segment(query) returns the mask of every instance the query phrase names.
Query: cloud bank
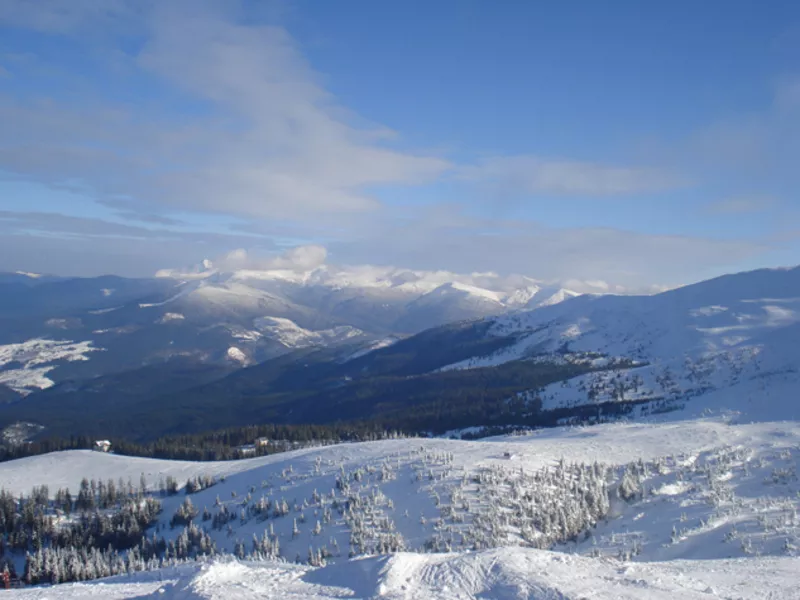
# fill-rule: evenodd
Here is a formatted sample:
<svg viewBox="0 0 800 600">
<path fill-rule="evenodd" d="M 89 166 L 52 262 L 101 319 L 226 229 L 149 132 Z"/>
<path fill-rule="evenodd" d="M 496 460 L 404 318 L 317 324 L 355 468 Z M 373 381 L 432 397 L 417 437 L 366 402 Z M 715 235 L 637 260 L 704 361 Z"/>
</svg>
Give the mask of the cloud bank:
<svg viewBox="0 0 800 600">
<path fill-rule="evenodd" d="M 211 255 L 229 267 L 309 270 L 330 260 L 344 264 L 373 263 L 423 269 L 520 273 L 547 280 L 578 280 L 594 290 L 680 284 L 731 269 L 770 250 L 765 240 L 643 233 L 627 227 L 549 227 L 534 213 L 519 222 L 480 216 L 508 194 L 542 202 L 618 198 L 634 203 L 653 195 L 680 194 L 704 177 L 699 168 L 728 173 L 733 165 L 794 181 L 789 158 L 797 154 L 798 79 L 787 78 L 776 88 L 774 105 L 764 114 L 710 124 L 676 148 L 645 153 L 630 162 L 549 157 L 532 151 L 508 156 L 479 154 L 483 149 L 459 149 L 458 156 L 418 148 L 388 125 L 371 123 L 346 108 L 326 88 L 326 80 L 306 60 L 296 40 L 278 19 L 254 16 L 248 3 L 212 1 L 183 2 L 69 0 L 6 0 L 0 4 L 0 22 L 66 43 L 86 61 L 77 68 L 55 56 L 27 50 L 0 56 L 2 81 L 23 83 L 0 92 L 0 178 L 19 178 L 90 197 L 99 208 L 91 217 L 68 206 L 6 210 L 0 214 L 0 268 L 99 275 L 102 271 L 144 276 L 171 264 L 189 264 Z M 713 213 L 745 213 L 767 194 L 733 194 L 707 209 Z M 414 192 L 454 185 L 450 197 L 416 203 Z M 474 186 L 487 191 L 471 212 L 459 204 Z M 389 187 L 400 201 L 387 202 L 381 192 Z M 300 245 L 280 256 L 282 247 Z M 689 156 L 691 165 L 674 156 Z"/>
</svg>

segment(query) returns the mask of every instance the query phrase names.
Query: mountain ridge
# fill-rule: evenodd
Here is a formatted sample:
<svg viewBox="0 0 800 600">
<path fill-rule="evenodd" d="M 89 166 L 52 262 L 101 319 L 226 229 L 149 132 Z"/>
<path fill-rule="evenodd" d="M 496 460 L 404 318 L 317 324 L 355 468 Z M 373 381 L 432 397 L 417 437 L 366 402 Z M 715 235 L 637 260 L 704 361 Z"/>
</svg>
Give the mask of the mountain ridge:
<svg viewBox="0 0 800 600">
<path fill-rule="evenodd" d="M 316 346 L 340 343 L 340 337 L 361 339 L 366 346 L 383 339 L 406 336 L 444 323 L 515 310 L 542 290 L 526 277 L 501 278 L 492 274 L 459 275 L 443 271 L 427 272 L 391 268 L 318 266 L 308 271 L 287 270 L 219 269 L 209 260 L 188 270 L 167 270 L 150 279 L 128 279 L 116 276 L 89 278 L 61 278 L 21 273 L 0 274 L 0 350 L 0 378 L 24 395 L 61 381 L 86 380 L 161 361 L 190 356 L 210 364 L 251 365 L 292 350 L 299 343 Z M 21 364 L 1 356 L 20 355 L 12 349 L 28 342 L 31 348 L 54 343 L 84 344 L 96 350 L 86 360 L 74 361 L 32 356 Z M 47 377 L 32 376 L 26 365 L 32 360 L 46 363 Z M 258 324 L 269 323 L 269 319 L 281 319 L 282 326 L 270 325 L 261 331 Z M 492 283 L 496 290 L 479 287 L 475 278 Z"/>
<path fill-rule="evenodd" d="M 204 331 L 222 363 L 237 370 L 197 386 L 183 385 L 168 394 L 126 395 L 125 411 L 143 422 L 137 435 L 147 437 L 255 422 L 295 423 L 366 419 L 393 427 L 438 432 L 472 426 L 510 424 L 541 426 L 622 418 L 669 418 L 669 414 L 735 411 L 747 419 L 798 418 L 798 403 L 787 400 L 800 386 L 800 337 L 800 268 L 738 273 L 650 296 L 580 295 L 557 303 L 439 325 L 409 336 L 386 336 L 339 324 L 311 330 L 283 317 L 266 317 L 214 326 Z M 89 427 L 91 419 L 76 420 L 83 396 L 57 388 L 41 397 L 59 427 Z M 145 310 L 186 312 L 185 318 L 172 317 L 162 327 L 183 331 L 184 323 L 196 317 L 185 308 L 195 290 L 227 285 L 227 279 L 216 277 L 189 281 L 194 290 L 164 304 Z M 0 409 L 0 419 L 36 420 L 37 395 Z M 98 412 L 91 430 L 100 434 L 102 421 L 111 431 L 117 417 L 102 406 L 104 396 L 95 394 L 91 410 Z M 245 304 L 275 296 L 275 290 L 248 288 Z M 448 285 L 440 295 L 471 299 L 475 294 Z M 101 360 L 107 352 L 91 352 L 72 369 Z M 199 363 L 209 360 L 209 351 L 180 353 Z M 273 343 L 273 354 L 260 357 L 254 349 Z M 206 413 L 224 404 L 224 410 L 212 420 Z M 160 377 L 169 377 L 170 363 L 165 361 Z M 157 424 L 148 417 L 148 410 L 160 413 Z M 758 398 L 777 397 L 759 408 Z M 105 388 L 113 390 L 113 377 Z"/>
</svg>

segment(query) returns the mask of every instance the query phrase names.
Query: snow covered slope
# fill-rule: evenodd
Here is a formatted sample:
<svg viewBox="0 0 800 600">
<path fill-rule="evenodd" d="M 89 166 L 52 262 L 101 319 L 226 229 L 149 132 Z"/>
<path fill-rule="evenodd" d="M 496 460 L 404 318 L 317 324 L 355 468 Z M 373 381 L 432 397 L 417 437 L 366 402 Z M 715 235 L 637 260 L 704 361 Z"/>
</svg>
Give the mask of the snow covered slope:
<svg viewBox="0 0 800 600">
<path fill-rule="evenodd" d="M 340 326 L 323 330 L 313 331 L 301 327 L 289 319 L 274 317 L 262 317 L 255 320 L 254 326 L 262 335 L 267 336 L 279 342 L 288 348 L 302 348 L 312 346 L 327 346 L 355 339 L 363 336 L 365 332 L 350 326 Z"/>
<path fill-rule="evenodd" d="M 730 426 L 718 418 L 665 424 L 605 424 L 600 426 L 555 428 L 518 436 L 504 436 L 477 441 L 414 438 L 313 448 L 243 460 L 214 462 L 196 462 L 149 459 L 78 450 L 58 452 L 0 463 L 0 486 L 17 495 L 30 490 L 33 485 L 48 484 L 52 490 L 62 487 L 77 489 L 83 476 L 97 479 L 120 478 L 137 480 L 142 472 L 153 485 L 161 477 L 172 476 L 181 481 L 199 475 L 229 476 L 250 472 L 250 478 L 260 484 L 263 474 L 279 473 L 290 464 L 304 468 L 314 465 L 319 455 L 327 462 L 351 468 L 369 464 L 381 464 L 382 458 L 394 452 L 424 450 L 434 453 L 453 452 L 454 465 L 460 468 L 480 468 L 485 465 L 508 464 L 502 453 L 511 452 L 532 469 L 553 463 L 564 457 L 572 461 L 591 462 L 600 457 L 617 465 L 641 458 L 648 460 L 670 454 L 707 451 L 724 445 L 783 436 L 796 430 L 792 424 L 760 424 Z"/>
<path fill-rule="evenodd" d="M 410 333 L 452 321 L 498 314 L 514 310 L 558 303 L 578 293 L 519 275 L 503 277 L 493 273 L 460 274 L 443 271 L 420 271 L 393 267 L 357 266 L 341 267 L 325 264 L 307 270 L 275 269 L 258 270 L 252 269 L 225 270 L 216 268 L 209 260 L 202 265 L 184 271 L 171 269 L 159 271 L 156 276 L 192 283 L 204 282 L 211 289 L 252 289 L 289 299 L 298 305 L 321 311 L 362 329 L 379 329 L 387 332 Z M 273 316 L 292 318 L 290 314 L 269 314 Z"/>
<path fill-rule="evenodd" d="M 5 592 L 6 597 L 22 600 L 104 599 L 109 600 L 160 598 L 167 600 L 324 600 L 385 598 L 391 600 L 576 600 L 580 599 L 611 600 L 659 600 L 728 598 L 774 600 L 794 600 L 800 597 L 800 588 L 796 587 L 797 560 L 793 558 L 762 558 L 758 559 L 630 564 L 524 549 L 501 549 L 475 553 L 435 555 L 410 553 L 356 559 L 345 565 L 331 565 L 319 568 L 270 561 L 252 562 L 219 559 L 206 564 L 192 564 L 87 583 Z"/>
<path fill-rule="evenodd" d="M 567 383 L 520 395 L 522 399 L 541 401 L 545 409 L 622 401 L 634 402 L 653 411 L 684 407 L 696 413 L 705 410 L 731 410 L 745 412 L 750 419 L 800 418 L 800 403 L 796 399 L 800 386 L 800 268 L 757 271 L 728 276 L 651 296 L 582 296 L 557 305 L 493 318 L 489 336 L 514 337 L 515 343 L 491 355 L 466 359 L 447 368 L 456 369 L 495 365 L 524 358 L 587 362 L 603 367 L 616 360 L 620 368 L 585 375 Z"/>
<path fill-rule="evenodd" d="M 52 386 L 53 382 L 47 375 L 56 365 L 60 361 L 82 361 L 89 360 L 88 353 L 102 349 L 93 346 L 91 341 L 76 342 L 65 340 L 33 339 L 21 343 L 4 345 L 0 345 L 0 384 L 4 384 L 18 393 L 25 394 L 37 389 L 42 389 Z"/>
<path fill-rule="evenodd" d="M 611 424 L 578 428 L 562 428 L 473 442 L 437 439 L 404 439 L 316 448 L 242 461 L 207 463 L 149 460 L 77 450 L 0 463 L 0 485 L 16 495 L 39 483 L 76 490 L 81 478 L 147 480 L 154 489 L 159 479 L 170 475 L 182 481 L 204 474 L 226 479 L 196 493 L 163 498 L 162 532 L 169 537 L 179 533 L 168 526 L 171 516 L 188 497 L 198 510 L 209 509 L 211 518 L 197 522 L 210 533 L 219 550 L 232 551 L 237 544 L 279 543 L 281 556 L 291 561 L 325 549 L 327 566 L 316 568 L 269 561 L 247 562 L 219 559 L 207 565 L 189 565 L 94 583 L 12 592 L 22 598 L 102 597 L 107 598 L 481 598 L 797 598 L 800 490 L 797 474 L 800 443 L 800 425 L 791 422 L 732 425 L 719 418 L 661 424 Z M 406 552 L 348 560 L 348 554 L 376 553 L 389 548 Z M 230 515 L 220 528 L 215 526 L 221 515 Z M 581 511 L 600 511 L 597 519 Z"/>
<path fill-rule="evenodd" d="M 142 473 L 153 489 L 169 475 L 182 483 L 194 476 L 209 475 L 226 480 L 190 496 L 196 508 L 233 514 L 232 530 L 208 528 L 219 549 L 232 552 L 238 539 L 247 543 L 271 529 L 279 539 L 282 557 L 307 556 L 309 545 L 328 548 L 337 557 L 346 558 L 349 548 L 365 550 L 382 539 L 398 541 L 400 550 L 465 549 L 503 545 L 549 547 L 559 536 L 539 519 L 552 500 L 556 510 L 570 511 L 572 465 L 605 463 L 611 496 L 607 514 L 599 520 L 591 535 L 566 544 L 561 549 L 586 555 L 616 556 L 625 552 L 637 560 L 736 558 L 755 553 L 777 555 L 800 544 L 800 522 L 794 513 L 800 506 L 799 485 L 796 474 L 800 425 L 793 423 L 731 425 L 717 419 L 655 425 L 609 424 L 586 428 L 564 428 L 474 442 L 438 439 L 408 439 L 330 446 L 238 461 L 197 463 L 136 458 L 83 451 L 55 453 L 0 464 L 0 486 L 16 495 L 30 490 L 33 485 L 47 484 L 52 492 L 64 486 L 76 491 L 82 478 L 140 481 Z M 616 499 L 615 491 L 630 464 L 636 465 L 636 492 L 627 503 Z M 346 499 L 372 515 L 366 530 L 355 515 L 335 508 Z M 185 497 L 181 494 L 163 499 L 165 526 Z M 260 518 L 257 507 L 270 502 L 269 518 Z M 506 525 L 498 531 L 486 524 L 500 517 Z M 283 502 L 288 503 L 287 513 L 271 514 Z M 502 517 L 528 506 L 519 518 Z M 538 499 L 532 506 L 525 494 L 534 494 Z M 354 531 L 363 537 L 353 541 Z"/>
</svg>

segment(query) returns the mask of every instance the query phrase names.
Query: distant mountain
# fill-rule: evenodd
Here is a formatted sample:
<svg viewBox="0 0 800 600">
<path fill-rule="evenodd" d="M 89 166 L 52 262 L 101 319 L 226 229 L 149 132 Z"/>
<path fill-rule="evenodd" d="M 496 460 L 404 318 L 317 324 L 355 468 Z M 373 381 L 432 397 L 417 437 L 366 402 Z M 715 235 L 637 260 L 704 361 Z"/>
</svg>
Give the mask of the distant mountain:
<svg viewBox="0 0 800 600">
<path fill-rule="evenodd" d="M 510 309 L 509 294 L 459 282 L 422 282 L 407 275 L 386 285 L 387 277 L 312 274 L 240 273 L 199 272 L 189 279 L 158 278 L 170 286 L 123 305 L 68 314 L 37 324 L 83 341 L 74 342 L 42 337 L 0 347 L 0 384 L 16 392 L 53 386 L 19 401 L 12 393 L 0 408 L 0 425 L 22 420 L 47 425 L 48 431 L 66 434 L 79 430 L 149 439 L 158 435 L 261 422 L 290 423 L 370 420 L 407 429 L 441 431 L 467 426 L 512 424 L 541 425 L 676 413 L 738 412 L 748 419 L 800 418 L 800 268 L 739 273 L 650 296 L 577 295 L 558 289 L 528 285 L 512 294 L 516 304 L 536 308 Z M 497 313 L 433 327 L 410 336 L 342 323 L 341 316 L 357 296 L 360 300 L 358 314 L 401 330 L 402 319 L 435 322 L 457 314 Z M 410 284 L 415 292 L 405 304 L 400 299 Z M 369 308 L 386 304 L 390 309 L 369 314 Z M 144 376 L 152 385 L 136 383 Z"/>
<path fill-rule="evenodd" d="M 220 270 L 209 260 L 196 266 L 185 270 L 165 270 L 148 279 L 130 279 L 113 276 L 89 278 L 60 278 L 28 273 L 0 274 L 0 383 L 22 395 L 65 381 L 75 382 L 118 373 L 179 358 L 226 367 L 239 368 L 259 363 L 300 347 L 320 347 L 356 342 L 355 353 L 387 338 L 400 338 L 444 323 L 504 313 L 572 296 L 576 293 L 547 287 L 527 277 L 501 277 L 491 274 L 465 275 L 391 268 L 320 266 L 309 271 L 277 270 Z"/>
<path fill-rule="evenodd" d="M 0 347 L 0 384 L 18 393 L 53 386 L 19 400 L 12 393 L 0 408 L 0 425 L 22 420 L 47 425 L 47 431 L 68 434 L 78 430 L 150 439 L 159 435 L 262 422 L 291 423 L 368 420 L 413 430 L 443 431 L 477 425 L 553 425 L 565 422 L 675 414 L 737 413 L 756 419 L 800 418 L 800 268 L 755 271 L 722 277 L 651 296 L 577 295 L 561 289 L 527 284 L 509 293 L 457 281 L 440 283 L 437 275 L 343 273 L 215 272 L 207 265 L 187 279 L 158 278 L 165 288 L 116 307 L 88 309 L 38 321 L 37 326 L 81 342 L 42 336 Z M 412 323 L 444 321 L 456 314 L 474 317 L 407 335 Z M 342 316 L 350 311 L 373 323 L 371 329 L 344 322 Z"/>
<path fill-rule="evenodd" d="M 538 426 L 632 417 L 730 413 L 746 420 L 800 419 L 800 268 L 756 271 L 727 276 L 651 296 L 585 295 L 531 309 L 431 328 L 410 337 L 370 341 L 352 330 L 326 330 L 348 332 L 332 346 L 308 344 L 317 335 L 275 318 L 269 319 L 271 340 L 301 348 L 201 385 L 189 386 L 168 394 L 128 395 L 123 413 L 142 422 L 140 437 L 257 422 L 294 423 L 370 420 L 407 429 L 439 432 L 468 426 L 514 424 Z M 93 420 L 67 403 L 54 389 L 46 409 L 70 428 Z M 37 404 L 35 397 L 0 409 L 0 419 L 37 421 Z M 494 302 L 492 298 L 453 286 L 436 286 L 430 301 L 453 295 L 461 301 Z M 113 411 L 97 409 L 107 430 L 115 426 Z M 148 423 L 148 415 L 158 413 L 158 423 Z"/>
</svg>

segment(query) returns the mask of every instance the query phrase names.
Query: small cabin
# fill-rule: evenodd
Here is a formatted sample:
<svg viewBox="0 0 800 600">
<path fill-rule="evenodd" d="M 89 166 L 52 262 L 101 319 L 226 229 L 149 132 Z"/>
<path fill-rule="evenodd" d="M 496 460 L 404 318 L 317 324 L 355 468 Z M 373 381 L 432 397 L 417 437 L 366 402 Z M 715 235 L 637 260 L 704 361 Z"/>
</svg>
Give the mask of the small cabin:
<svg viewBox="0 0 800 600">
<path fill-rule="evenodd" d="M 260 438 L 256 438 L 254 445 L 258 448 L 263 448 L 268 446 L 270 442 L 269 438 L 267 437 L 258 437 Z"/>
<path fill-rule="evenodd" d="M 109 452 L 112 443 L 108 440 L 97 440 L 94 444 L 93 450 L 103 452 Z"/>
<path fill-rule="evenodd" d="M 248 444 L 246 445 L 239 446 L 235 448 L 240 454 L 242 456 L 256 456 L 256 446 L 253 444 Z"/>
</svg>

